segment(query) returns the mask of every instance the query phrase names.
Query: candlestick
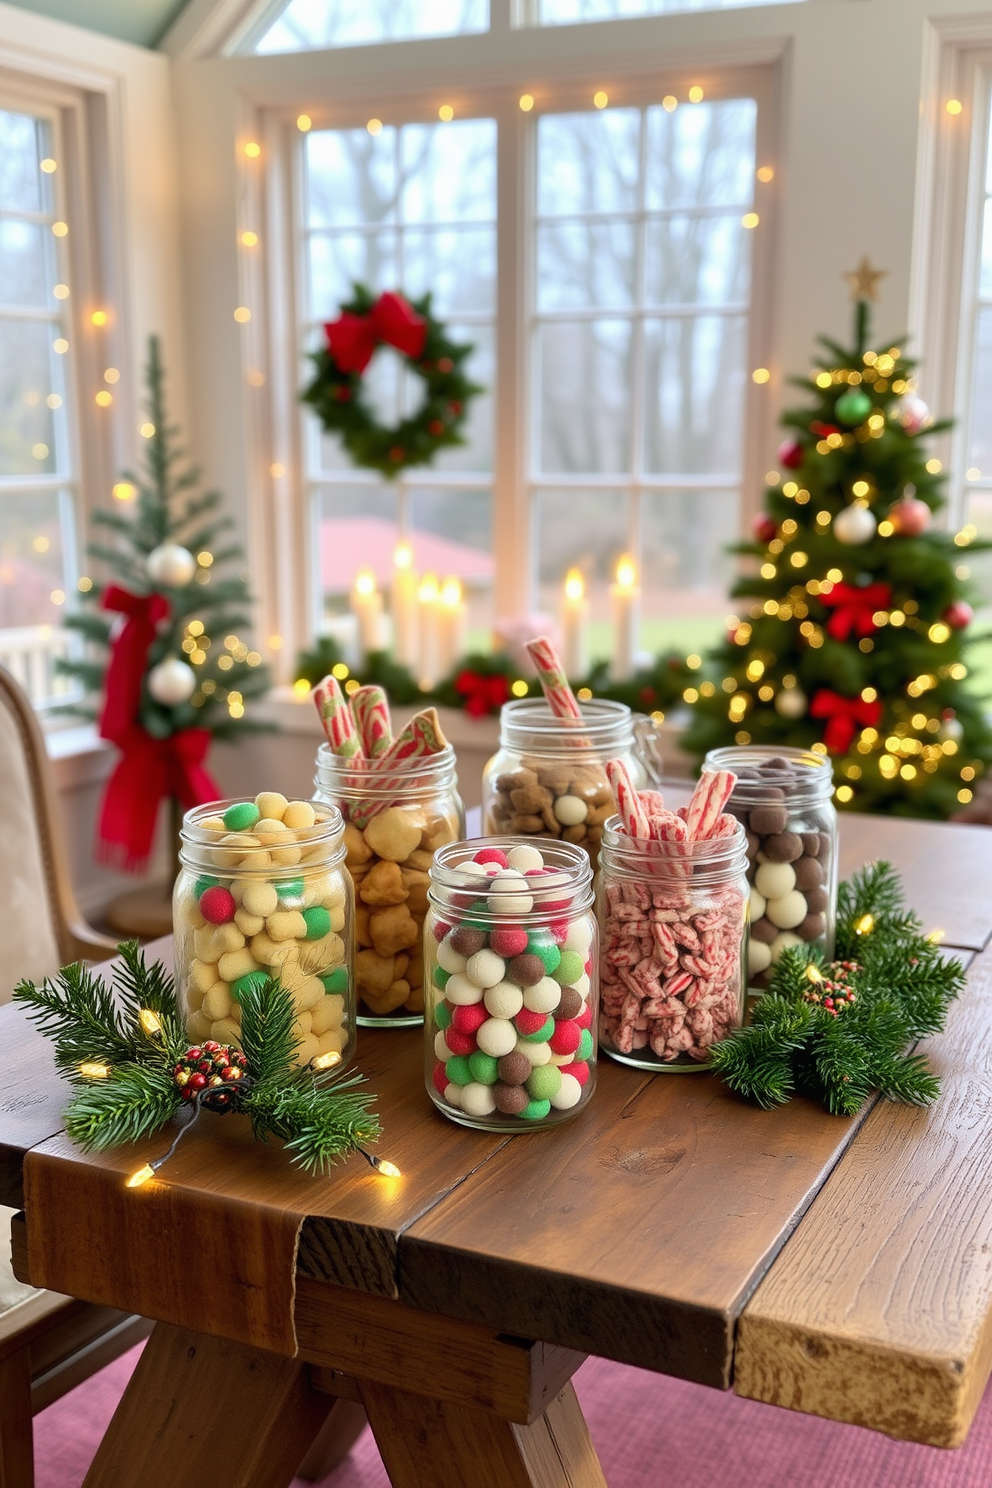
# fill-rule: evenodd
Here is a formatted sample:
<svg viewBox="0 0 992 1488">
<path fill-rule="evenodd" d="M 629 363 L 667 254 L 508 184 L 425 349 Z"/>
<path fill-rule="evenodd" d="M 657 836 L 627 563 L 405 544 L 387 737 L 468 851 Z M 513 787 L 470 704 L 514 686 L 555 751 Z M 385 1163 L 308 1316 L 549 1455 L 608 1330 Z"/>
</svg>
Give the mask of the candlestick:
<svg viewBox="0 0 992 1488">
<path fill-rule="evenodd" d="M 393 556 L 394 565 L 391 592 L 391 603 L 393 630 L 393 655 L 396 662 L 416 670 L 418 665 L 418 580 L 413 565 L 413 551 L 410 544 L 404 541 L 396 545 Z"/>
<path fill-rule="evenodd" d="M 467 621 L 467 610 L 460 581 L 453 576 L 444 580 L 437 603 L 439 638 L 439 674 L 442 678 L 448 674 L 465 651 L 465 637 Z"/>
<path fill-rule="evenodd" d="M 561 613 L 562 647 L 562 663 L 566 676 L 573 679 L 585 677 L 588 670 L 587 641 L 588 602 L 585 596 L 585 583 L 581 572 L 573 567 L 567 574 L 564 585 Z"/>
<path fill-rule="evenodd" d="M 371 570 L 363 569 L 357 574 L 350 598 L 351 609 L 358 623 L 359 649 L 362 661 L 366 660 L 369 654 L 383 649 L 382 634 L 382 596 L 376 587 L 375 577 Z"/>
<path fill-rule="evenodd" d="M 420 584 L 418 590 L 419 674 L 420 686 L 427 688 L 433 687 L 439 678 L 440 655 L 439 617 L 438 610 L 439 586 L 434 574 L 426 574 Z"/>
<path fill-rule="evenodd" d="M 637 569 L 632 559 L 626 555 L 617 562 L 616 581 L 610 588 L 613 625 L 613 653 L 611 671 L 612 678 L 617 681 L 629 680 L 633 673 L 638 640 L 640 591 L 637 581 Z"/>
</svg>

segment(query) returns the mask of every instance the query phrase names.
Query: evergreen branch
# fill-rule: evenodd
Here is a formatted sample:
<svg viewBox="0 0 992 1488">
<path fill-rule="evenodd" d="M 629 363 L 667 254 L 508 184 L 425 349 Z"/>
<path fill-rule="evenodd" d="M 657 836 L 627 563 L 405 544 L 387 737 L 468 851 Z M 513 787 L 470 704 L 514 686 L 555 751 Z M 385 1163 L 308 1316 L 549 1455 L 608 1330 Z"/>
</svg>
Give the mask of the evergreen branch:
<svg viewBox="0 0 992 1488">
<path fill-rule="evenodd" d="M 260 976 L 241 994 L 241 1047 L 248 1061 L 253 1077 L 260 1084 L 286 1082 L 294 1073 L 294 1060 L 299 1041 L 294 1031 L 296 1013 L 291 995 L 279 980 L 270 981 Z"/>
<path fill-rule="evenodd" d="M 142 1009 L 149 1009 L 158 1015 L 162 1023 L 164 1036 L 160 1048 L 167 1062 L 172 1064 L 188 1045 L 184 1021 L 178 1005 L 173 977 L 159 960 L 149 967 L 137 940 L 118 944 L 112 982 L 118 990 L 121 1009 L 125 1017 L 136 1023 Z"/>
<path fill-rule="evenodd" d="M 374 1098 L 371 1092 L 356 1090 L 364 1077 L 355 1075 L 329 1082 L 305 1075 L 284 1086 L 274 1082 L 257 1085 L 244 1100 L 244 1108 L 251 1117 L 254 1136 L 261 1141 L 273 1136 L 285 1139 L 293 1161 L 309 1173 L 325 1172 L 330 1164 L 362 1145 L 376 1141 L 380 1133 L 378 1118 L 368 1107 Z"/>
<path fill-rule="evenodd" d="M 115 1070 L 107 1080 L 89 1082 L 75 1094 L 64 1114 L 66 1133 L 85 1150 L 103 1150 L 151 1135 L 173 1117 L 180 1104 L 181 1097 L 168 1068 L 131 1063 Z"/>
<path fill-rule="evenodd" d="M 24 979 L 15 987 L 12 1000 L 26 1007 L 30 1019 L 36 1023 L 41 1033 L 54 1041 L 56 1066 L 64 1071 L 77 1071 L 80 1064 L 87 1061 L 98 1061 L 114 1066 L 133 1059 L 136 1040 L 122 1027 L 114 998 L 108 986 L 80 961 L 62 968 L 55 978 L 46 978 L 40 985 Z"/>
</svg>

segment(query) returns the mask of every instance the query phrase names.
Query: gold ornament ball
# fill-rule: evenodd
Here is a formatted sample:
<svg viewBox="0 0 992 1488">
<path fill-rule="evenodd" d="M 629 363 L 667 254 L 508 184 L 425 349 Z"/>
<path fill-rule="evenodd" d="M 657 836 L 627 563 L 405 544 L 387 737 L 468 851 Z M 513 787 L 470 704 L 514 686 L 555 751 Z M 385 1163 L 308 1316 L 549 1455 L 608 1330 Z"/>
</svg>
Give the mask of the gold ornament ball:
<svg viewBox="0 0 992 1488">
<path fill-rule="evenodd" d="M 789 720 L 798 720 L 806 715 L 809 700 L 800 688 L 781 689 L 776 695 L 774 702 L 775 711 L 782 717 Z"/>
</svg>

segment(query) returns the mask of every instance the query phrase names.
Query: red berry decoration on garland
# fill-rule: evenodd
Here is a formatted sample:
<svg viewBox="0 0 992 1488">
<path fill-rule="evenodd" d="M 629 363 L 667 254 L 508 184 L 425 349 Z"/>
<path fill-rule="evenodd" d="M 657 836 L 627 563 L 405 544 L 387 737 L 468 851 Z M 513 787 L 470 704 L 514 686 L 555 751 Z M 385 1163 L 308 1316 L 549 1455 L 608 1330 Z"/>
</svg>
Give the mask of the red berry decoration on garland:
<svg viewBox="0 0 992 1488">
<path fill-rule="evenodd" d="M 825 968 L 826 974 L 811 980 L 811 986 L 802 999 L 807 1003 L 820 1006 L 834 1018 L 857 1000 L 856 990 L 851 984 L 851 978 L 861 970 L 857 961 L 832 962 Z"/>
<path fill-rule="evenodd" d="M 955 630 L 964 629 L 971 621 L 974 613 L 971 605 L 962 600 L 956 600 L 944 611 L 942 618 L 946 624 Z"/>
<path fill-rule="evenodd" d="M 209 1039 L 204 1044 L 190 1047 L 173 1068 L 173 1078 L 185 1101 L 193 1101 L 204 1091 L 238 1082 L 244 1079 L 248 1061 L 240 1051 Z M 201 1103 L 213 1111 L 224 1112 L 235 1108 L 237 1104 L 237 1092 L 218 1088 L 215 1094 L 201 1096 Z"/>
<path fill-rule="evenodd" d="M 212 924 L 217 925 L 233 921 L 237 907 L 235 899 L 228 889 L 220 885 L 213 885 L 201 895 L 198 906 L 205 919 Z"/>
</svg>

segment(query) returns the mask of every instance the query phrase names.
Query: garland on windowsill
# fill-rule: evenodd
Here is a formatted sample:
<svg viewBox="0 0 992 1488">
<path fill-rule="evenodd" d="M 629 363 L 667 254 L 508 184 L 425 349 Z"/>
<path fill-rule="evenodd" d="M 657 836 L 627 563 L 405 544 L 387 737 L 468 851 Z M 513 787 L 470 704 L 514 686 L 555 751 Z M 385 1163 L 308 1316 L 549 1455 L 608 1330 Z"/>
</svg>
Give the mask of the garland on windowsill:
<svg viewBox="0 0 992 1488">
<path fill-rule="evenodd" d="M 757 1003 L 749 1026 L 713 1048 L 713 1068 L 735 1092 L 767 1109 L 785 1103 L 796 1093 L 819 1101 L 831 1114 L 853 1115 L 875 1090 L 891 1101 L 922 1105 L 935 1101 L 940 1087 L 923 1054 L 911 1052 L 916 1041 L 943 1030 L 949 1005 L 965 983 L 961 963 L 941 956 L 935 936 L 923 935 L 920 918 L 904 908 L 901 880 L 888 863 L 872 863 L 839 887 L 835 960 L 826 964 L 821 954 L 803 946 L 787 949 L 778 961 L 772 982 Z"/>
</svg>

